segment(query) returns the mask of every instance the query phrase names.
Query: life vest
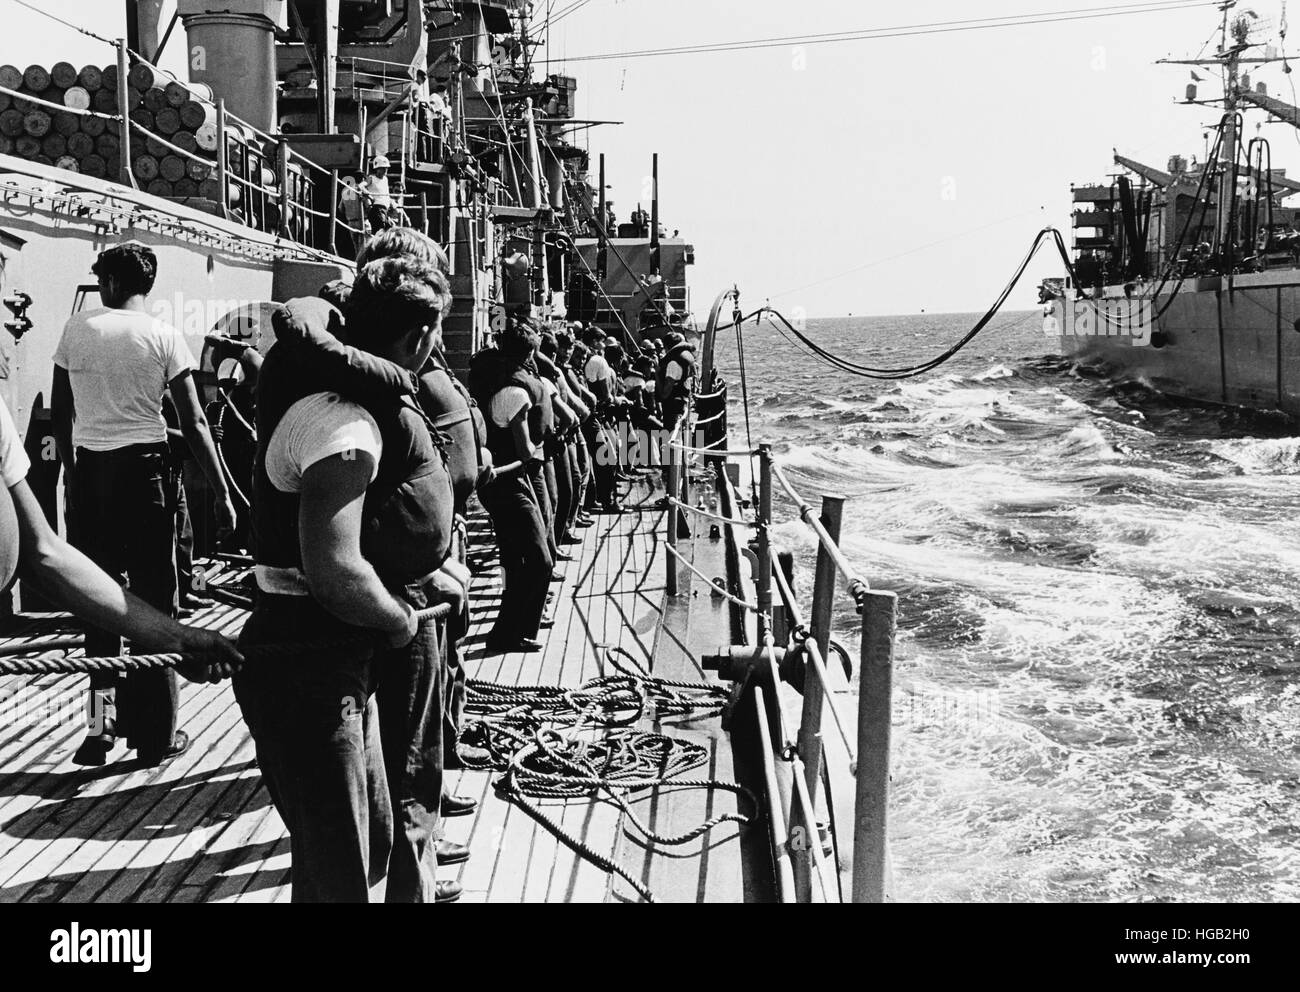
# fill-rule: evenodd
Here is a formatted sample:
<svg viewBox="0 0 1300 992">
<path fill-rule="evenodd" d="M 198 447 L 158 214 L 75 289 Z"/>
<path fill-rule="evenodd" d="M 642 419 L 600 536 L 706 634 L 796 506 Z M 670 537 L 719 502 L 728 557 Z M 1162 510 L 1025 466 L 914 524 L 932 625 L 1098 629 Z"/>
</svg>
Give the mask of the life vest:
<svg viewBox="0 0 1300 992">
<path fill-rule="evenodd" d="M 690 393 L 695 372 L 695 358 L 694 351 L 689 343 L 682 343 L 668 350 L 658 363 L 657 380 L 660 387 L 660 394 L 664 396 L 664 387 L 671 381 L 667 379 L 666 372 L 669 364 L 675 362 L 683 367 L 684 374 L 680 380 L 673 381 L 665 399 L 684 401 Z"/>
<path fill-rule="evenodd" d="M 494 397 L 505 388 L 514 387 L 521 388 L 527 393 L 531 405 L 528 415 L 530 438 L 534 444 L 544 444 L 554 434 L 554 414 L 549 393 L 538 377 L 532 364 L 509 358 L 496 349 L 487 349 L 475 356 L 471 363 L 470 384 L 471 392 L 480 407 L 488 412 L 486 419 L 486 445 L 497 465 L 505 465 L 518 461 L 518 454 L 511 429 L 499 427 L 491 416 L 491 404 Z"/>
<path fill-rule="evenodd" d="M 366 491 L 360 549 L 386 585 L 398 587 L 413 585 L 439 569 L 450 553 L 453 527 L 453 495 L 446 457 L 417 402 L 418 380 L 409 370 L 342 343 L 343 324 L 340 312 L 321 299 L 300 299 L 281 307 L 271 319 L 277 340 L 265 358 L 258 384 L 257 422 L 259 442 L 254 472 L 253 546 L 257 564 L 284 569 L 302 569 L 298 530 L 300 497 L 274 488 L 266 472 L 266 450 L 276 428 L 293 403 L 316 393 L 330 390 L 364 407 L 376 421 L 383 445 L 377 476 Z"/>
<path fill-rule="evenodd" d="M 485 438 L 485 427 L 481 413 L 466 389 L 449 370 L 441 357 L 436 354 L 420 377 L 418 400 L 421 407 L 431 419 L 434 426 L 446 436 L 448 461 L 457 512 L 464 514 L 482 472 L 481 453 Z"/>
</svg>

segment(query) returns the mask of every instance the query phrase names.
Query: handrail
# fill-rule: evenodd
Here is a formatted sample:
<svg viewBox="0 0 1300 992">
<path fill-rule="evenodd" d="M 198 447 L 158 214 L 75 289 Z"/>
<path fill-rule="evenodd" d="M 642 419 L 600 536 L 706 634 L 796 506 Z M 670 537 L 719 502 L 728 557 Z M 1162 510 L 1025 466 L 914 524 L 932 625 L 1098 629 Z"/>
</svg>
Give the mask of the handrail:
<svg viewBox="0 0 1300 992">
<path fill-rule="evenodd" d="M 760 459 L 754 471 L 755 539 L 746 555 L 754 566 L 755 604 L 741 603 L 757 614 L 758 647 L 734 630 L 744 615 L 732 612 L 733 637 L 708 667 L 717 667 L 755 702 L 763 776 L 768 792 L 771 850 L 781 901 L 812 902 L 818 888 L 827 901 L 845 898 L 838 873 L 828 881 L 816 810 L 820 775 L 825 769 L 821 723 L 825 708 L 829 708 L 855 780 L 852 898 L 854 902 L 883 902 L 889 897 L 888 828 L 892 681 L 897 599 L 892 592 L 873 591 L 838 546 L 844 499 L 825 495 L 820 518 L 796 489 L 766 443 L 753 452 L 726 449 L 726 407 L 704 423 L 722 422 L 707 435 L 717 439 L 711 447 L 697 448 L 672 440 L 673 463 L 695 455 L 710 458 L 723 504 L 743 505 L 724 459 Z M 858 703 L 856 738 L 852 736 L 832 688 L 827 666 L 833 599 L 842 574 L 861 615 L 861 653 L 857 669 Z M 777 485 L 794 502 L 799 518 L 818 538 L 818 559 L 811 615 L 805 613 L 796 599 L 793 581 L 774 559 L 772 540 L 772 494 Z M 793 736 L 780 698 L 784 668 L 800 664 L 804 672 L 802 721 Z M 684 512 L 723 523 L 730 548 L 743 521 L 691 506 L 671 493 L 667 501 L 672 518 Z M 709 320 L 715 333 L 722 308 L 730 300 L 739 306 L 739 291 L 721 294 Z M 715 375 L 702 380 L 715 400 L 726 396 L 727 388 Z M 675 564 L 684 557 L 673 547 L 668 595 L 676 595 Z M 703 364 L 712 369 L 712 335 L 706 335 Z M 733 554 L 728 559 L 728 587 L 739 581 Z M 837 851 L 843 839 L 837 830 Z"/>
<path fill-rule="evenodd" d="M 825 692 L 825 702 L 831 710 L 832 716 L 851 763 L 856 764 L 855 749 L 846 729 L 844 721 L 833 696 L 829 678 L 820 649 L 816 641 L 810 637 L 801 646 L 806 653 L 810 664 Z M 806 626 L 802 611 L 782 569 L 778 567 L 773 569 L 773 575 L 778 589 L 778 593 L 794 627 L 799 628 Z"/>
<path fill-rule="evenodd" d="M 794 488 L 779 465 L 773 462 L 772 467 L 773 476 L 796 505 L 801 519 L 816 535 L 819 541 L 831 557 L 839 571 L 849 584 L 849 590 L 856 600 L 860 600 L 865 593 L 870 590 L 869 584 L 856 573 L 838 546 L 830 537 L 814 515 L 812 509 Z"/>
</svg>

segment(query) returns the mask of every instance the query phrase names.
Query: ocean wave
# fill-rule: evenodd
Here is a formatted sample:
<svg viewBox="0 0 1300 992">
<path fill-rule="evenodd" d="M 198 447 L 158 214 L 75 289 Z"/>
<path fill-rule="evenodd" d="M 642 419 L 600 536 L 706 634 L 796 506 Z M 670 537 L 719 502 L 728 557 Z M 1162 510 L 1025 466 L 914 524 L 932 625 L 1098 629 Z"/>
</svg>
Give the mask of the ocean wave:
<svg viewBox="0 0 1300 992">
<path fill-rule="evenodd" d="M 1291 475 L 1300 474 L 1300 437 L 1234 440 L 1214 443 L 1211 448 L 1214 454 L 1239 466 L 1245 471 L 1253 473 L 1279 475 Z"/>
</svg>

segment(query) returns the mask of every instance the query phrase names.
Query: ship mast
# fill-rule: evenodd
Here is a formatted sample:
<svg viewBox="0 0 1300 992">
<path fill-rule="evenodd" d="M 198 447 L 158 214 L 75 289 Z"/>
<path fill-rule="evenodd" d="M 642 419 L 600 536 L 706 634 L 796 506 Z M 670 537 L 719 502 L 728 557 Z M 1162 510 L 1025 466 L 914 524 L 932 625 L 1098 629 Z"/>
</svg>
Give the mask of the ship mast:
<svg viewBox="0 0 1300 992">
<path fill-rule="evenodd" d="M 1236 191 L 1234 169 L 1238 149 L 1237 118 L 1239 74 L 1241 49 L 1235 43 L 1229 48 L 1229 15 L 1236 5 L 1236 0 L 1226 0 L 1221 4 L 1222 18 L 1220 54 L 1224 59 L 1224 123 L 1221 149 L 1218 206 L 1216 214 L 1216 244 L 1221 255 L 1227 258 L 1233 250 L 1235 238 L 1231 228 Z"/>
</svg>

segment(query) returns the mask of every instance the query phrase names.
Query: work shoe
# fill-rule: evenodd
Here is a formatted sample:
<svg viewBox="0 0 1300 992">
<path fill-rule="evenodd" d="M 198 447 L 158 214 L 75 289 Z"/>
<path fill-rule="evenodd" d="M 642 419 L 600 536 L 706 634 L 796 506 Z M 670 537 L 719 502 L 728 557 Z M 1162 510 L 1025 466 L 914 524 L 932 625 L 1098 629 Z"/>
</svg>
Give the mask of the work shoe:
<svg viewBox="0 0 1300 992">
<path fill-rule="evenodd" d="M 464 863 L 469 860 L 470 852 L 469 847 L 446 840 L 438 840 L 436 844 L 436 857 L 438 866 L 446 866 Z"/>
<path fill-rule="evenodd" d="M 462 886 L 457 881 L 436 881 L 436 903 L 453 903 L 459 900 L 463 892 Z"/>
<path fill-rule="evenodd" d="M 477 809 L 479 804 L 476 799 L 444 793 L 441 799 L 440 809 L 442 817 L 459 817 L 473 815 Z"/>
<path fill-rule="evenodd" d="M 175 732 L 171 746 L 163 754 L 151 754 L 140 750 L 139 758 L 144 767 L 155 767 L 169 760 L 179 756 L 189 749 L 191 739 L 185 731 L 179 730 Z"/>
<path fill-rule="evenodd" d="M 98 735 L 89 735 L 84 739 L 71 759 L 74 764 L 87 767 L 102 767 L 106 762 L 107 756 L 116 745 L 117 737 L 111 734 L 102 734 Z"/>
<path fill-rule="evenodd" d="M 488 640 L 485 644 L 485 651 L 491 655 L 517 653 L 534 653 L 542 651 L 544 646 L 541 642 L 528 638 L 523 638 L 511 641 L 504 641 Z"/>
</svg>

